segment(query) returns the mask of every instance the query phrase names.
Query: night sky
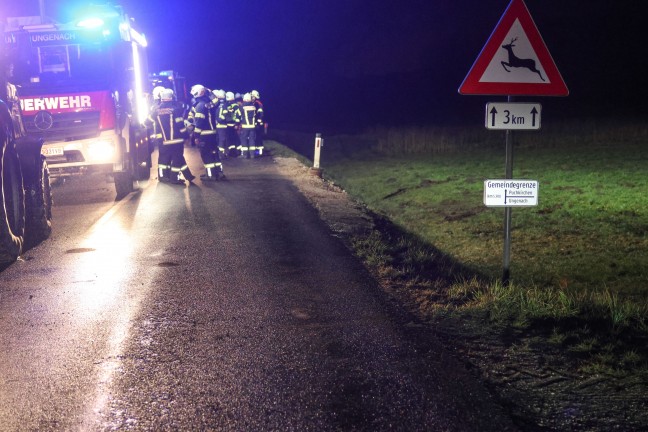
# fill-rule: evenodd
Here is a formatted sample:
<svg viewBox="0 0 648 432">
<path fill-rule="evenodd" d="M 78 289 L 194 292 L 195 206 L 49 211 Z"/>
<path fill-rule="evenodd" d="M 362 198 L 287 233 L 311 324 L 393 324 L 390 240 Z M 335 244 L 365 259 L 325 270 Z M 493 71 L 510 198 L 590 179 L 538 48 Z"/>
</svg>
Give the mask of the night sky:
<svg viewBox="0 0 648 432">
<path fill-rule="evenodd" d="M 149 40 L 150 70 L 174 69 L 188 77 L 189 82 L 237 92 L 259 89 L 271 126 L 309 130 L 352 131 L 375 125 L 419 124 L 482 124 L 485 101 L 504 101 L 502 96 L 460 96 L 457 90 L 508 5 L 510 0 L 412 0 L 405 2 L 377 0 L 184 0 L 121 0 L 120 4 L 133 16 Z M 570 91 L 567 98 L 539 97 L 522 97 L 518 99 L 543 103 L 543 123 L 552 118 L 644 118 L 648 115 L 646 83 L 648 79 L 648 31 L 646 27 L 648 0 L 525 0 L 526 4 Z M 70 18 L 75 5 L 86 1 L 46 1 L 48 16 Z M 21 4 L 1 5 L 3 15 L 38 14 L 38 0 L 25 0 Z"/>
</svg>

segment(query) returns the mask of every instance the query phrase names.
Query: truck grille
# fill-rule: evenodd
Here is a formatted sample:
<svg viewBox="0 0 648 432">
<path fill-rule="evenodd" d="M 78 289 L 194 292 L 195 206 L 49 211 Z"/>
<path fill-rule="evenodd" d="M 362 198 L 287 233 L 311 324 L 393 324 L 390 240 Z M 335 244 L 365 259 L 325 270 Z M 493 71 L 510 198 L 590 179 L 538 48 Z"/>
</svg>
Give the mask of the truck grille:
<svg viewBox="0 0 648 432">
<path fill-rule="evenodd" d="M 46 141 L 68 141 L 89 138 L 99 135 L 99 128 L 100 112 L 92 111 L 87 112 L 69 113 L 52 114 L 53 120 L 51 127 L 45 130 L 41 130 L 36 126 L 34 121 L 36 116 L 25 117 L 25 126 L 27 133 L 31 136 L 42 138 Z"/>
</svg>

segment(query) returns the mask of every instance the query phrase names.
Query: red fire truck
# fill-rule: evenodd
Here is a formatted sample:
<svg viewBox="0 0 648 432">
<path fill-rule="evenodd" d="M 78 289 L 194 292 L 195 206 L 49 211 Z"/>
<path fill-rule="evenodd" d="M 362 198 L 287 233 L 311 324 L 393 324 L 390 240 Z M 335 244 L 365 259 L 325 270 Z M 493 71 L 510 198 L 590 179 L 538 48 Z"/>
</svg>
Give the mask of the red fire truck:
<svg viewBox="0 0 648 432">
<path fill-rule="evenodd" d="M 93 5 L 86 10 L 83 18 L 67 23 L 59 23 L 40 17 L 9 17 L 5 34 L 5 41 L 13 61 L 13 81 L 17 86 L 26 130 L 29 136 L 43 139 L 45 143 L 41 152 L 46 156 L 52 177 L 76 175 L 97 172 L 108 173 L 109 180 L 113 178 L 118 199 L 133 191 L 134 181 L 149 179 L 150 175 L 152 148 L 143 123 L 148 113 L 147 94 L 149 90 L 146 51 L 147 42 L 143 34 L 135 29 L 133 20 L 118 6 Z"/>
</svg>

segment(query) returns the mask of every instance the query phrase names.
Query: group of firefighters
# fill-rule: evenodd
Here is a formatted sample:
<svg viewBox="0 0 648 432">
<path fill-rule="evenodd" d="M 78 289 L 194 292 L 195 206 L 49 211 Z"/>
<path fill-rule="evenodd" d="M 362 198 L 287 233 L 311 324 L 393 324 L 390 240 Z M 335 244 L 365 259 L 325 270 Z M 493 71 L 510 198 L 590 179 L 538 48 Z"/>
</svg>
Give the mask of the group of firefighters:
<svg viewBox="0 0 648 432">
<path fill-rule="evenodd" d="M 188 166 L 184 156 L 184 145 L 186 140 L 190 139 L 191 144 L 198 147 L 206 172 L 200 175 L 201 181 L 215 181 L 224 178 L 222 158 L 235 157 L 254 158 L 263 154 L 263 136 L 264 132 L 263 107 L 258 90 L 253 90 L 242 95 L 222 90 L 211 90 L 202 85 L 196 84 L 191 89 L 192 100 L 189 107 L 177 100 L 173 90 L 160 86 L 154 88 L 152 94 L 154 100 L 146 123 L 151 132 L 151 139 L 158 145 L 158 181 L 185 185 L 185 180 L 191 182 L 195 179 Z"/>
</svg>

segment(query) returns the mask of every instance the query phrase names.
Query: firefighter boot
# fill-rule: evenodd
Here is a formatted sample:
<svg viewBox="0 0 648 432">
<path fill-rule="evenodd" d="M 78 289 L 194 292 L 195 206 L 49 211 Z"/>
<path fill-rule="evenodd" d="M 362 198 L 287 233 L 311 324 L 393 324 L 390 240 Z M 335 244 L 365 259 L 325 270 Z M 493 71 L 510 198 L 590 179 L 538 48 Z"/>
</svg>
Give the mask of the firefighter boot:
<svg viewBox="0 0 648 432">
<path fill-rule="evenodd" d="M 201 174 L 200 177 L 202 181 L 210 181 L 214 182 L 218 180 L 218 172 L 217 174 L 218 169 L 213 167 L 209 167 L 211 168 L 207 168 L 206 167 L 207 171 L 205 174 Z"/>
<path fill-rule="evenodd" d="M 191 172 L 189 168 L 188 167 L 182 170 L 181 171 L 182 175 L 184 178 L 186 180 L 191 183 L 196 178 Z"/>
<path fill-rule="evenodd" d="M 158 165 L 158 179 L 160 182 L 164 182 L 166 183 L 170 182 L 170 170 L 168 166 L 164 165 Z"/>
<path fill-rule="evenodd" d="M 175 184 L 180 184 L 184 185 L 185 183 L 186 182 L 182 179 L 180 174 L 178 173 L 174 173 L 171 178 L 170 181 L 170 183 Z"/>
</svg>

